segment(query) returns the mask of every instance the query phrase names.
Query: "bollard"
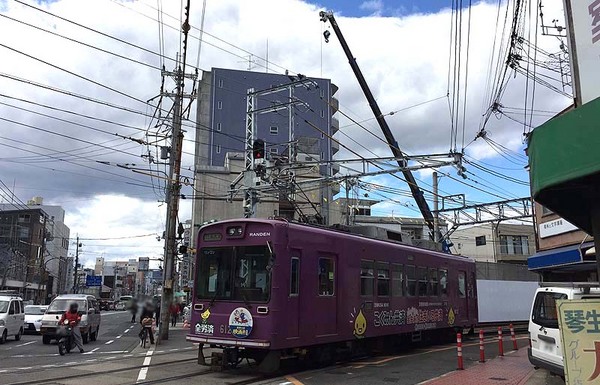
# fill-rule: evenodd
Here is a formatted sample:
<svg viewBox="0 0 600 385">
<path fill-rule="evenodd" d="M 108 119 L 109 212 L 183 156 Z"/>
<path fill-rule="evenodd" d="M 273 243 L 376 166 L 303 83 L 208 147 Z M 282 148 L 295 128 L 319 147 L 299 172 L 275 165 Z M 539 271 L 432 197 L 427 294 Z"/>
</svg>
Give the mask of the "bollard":
<svg viewBox="0 0 600 385">
<path fill-rule="evenodd" d="M 483 330 L 480 330 L 479 333 L 479 339 L 480 357 L 479 362 L 482 363 L 486 362 L 485 361 L 484 344 L 484 334 Z"/>
<path fill-rule="evenodd" d="M 457 349 L 458 361 L 458 365 L 457 370 L 463 370 L 464 368 L 463 364 L 462 347 L 462 335 L 461 333 L 457 333 Z"/>
<path fill-rule="evenodd" d="M 502 331 L 502 327 L 498 327 L 498 336 L 499 352 L 499 356 L 504 356 L 503 347 Z"/>
<path fill-rule="evenodd" d="M 517 342 L 515 333 L 514 328 L 512 324 L 511 323 L 509 327 L 510 329 L 511 337 L 513 344 L 513 350 L 518 350 Z"/>
</svg>

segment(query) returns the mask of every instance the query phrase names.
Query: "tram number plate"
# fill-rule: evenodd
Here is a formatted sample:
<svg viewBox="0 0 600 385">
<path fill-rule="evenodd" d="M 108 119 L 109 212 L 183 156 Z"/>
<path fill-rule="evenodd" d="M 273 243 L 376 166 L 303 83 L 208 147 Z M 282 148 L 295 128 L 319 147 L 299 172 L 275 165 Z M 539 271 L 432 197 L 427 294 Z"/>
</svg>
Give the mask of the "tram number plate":
<svg viewBox="0 0 600 385">
<path fill-rule="evenodd" d="M 225 325 L 221 324 L 219 328 L 220 333 L 223 334 L 231 334 L 231 331 L 227 325 Z"/>
</svg>

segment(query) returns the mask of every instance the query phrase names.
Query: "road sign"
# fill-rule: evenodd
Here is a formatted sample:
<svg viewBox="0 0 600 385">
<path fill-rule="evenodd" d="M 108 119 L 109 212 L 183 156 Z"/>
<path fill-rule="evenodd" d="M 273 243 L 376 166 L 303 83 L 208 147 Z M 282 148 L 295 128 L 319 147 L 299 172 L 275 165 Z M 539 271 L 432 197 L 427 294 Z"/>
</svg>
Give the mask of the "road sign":
<svg viewBox="0 0 600 385">
<path fill-rule="evenodd" d="M 138 260 L 138 271 L 145 272 L 147 272 L 149 269 L 149 257 L 140 257 Z"/>
<path fill-rule="evenodd" d="M 92 276 L 88 275 L 87 277 L 86 275 L 86 286 L 90 287 L 95 286 L 102 286 L 102 276 Z"/>
</svg>

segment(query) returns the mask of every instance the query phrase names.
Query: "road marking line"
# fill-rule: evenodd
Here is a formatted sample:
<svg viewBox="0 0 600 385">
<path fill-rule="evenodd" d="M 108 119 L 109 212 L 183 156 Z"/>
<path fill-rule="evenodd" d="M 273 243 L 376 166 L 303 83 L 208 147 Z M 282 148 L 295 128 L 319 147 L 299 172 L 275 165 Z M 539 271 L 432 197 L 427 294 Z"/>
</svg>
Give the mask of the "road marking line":
<svg viewBox="0 0 600 385">
<path fill-rule="evenodd" d="M 118 339 L 119 339 L 123 336 L 121 335 L 119 335 L 115 338 Z"/>
<path fill-rule="evenodd" d="M 0 373 L 3 373 L 9 371 L 7 370 L 0 370 Z"/>
<path fill-rule="evenodd" d="M 285 379 L 289 381 L 289 383 L 293 384 L 294 385 L 305 385 L 294 377 L 292 376 L 286 376 Z"/>
<path fill-rule="evenodd" d="M 128 333 L 131 329 L 127 329 L 123 332 L 125 333 Z"/>
<path fill-rule="evenodd" d="M 143 364 L 144 367 L 141 368 L 137 378 L 136 384 L 146 379 L 147 374 L 148 370 L 148 366 L 149 366 L 151 361 L 151 357 L 153 353 L 153 350 L 149 350 L 146 354 L 146 358 L 144 359 Z"/>
<path fill-rule="evenodd" d="M 96 348 L 95 348 L 92 350 L 88 352 L 82 353 L 85 355 L 89 355 L 93 353 L 99 349 L 97 346 Z"/>
<path fill-rule="evenodd" d="M 113 343 L 114 341 L 115 340 L 110 340 L 106 342 L 105 345 L 108 345 Z"/>
<path fill-rule="evenodd" d="M 20 347 L 28 345 L 37 342 L 35 341 L 32 341 L 18 345 L 14 346 L 16 347 Z"/>
</svg>

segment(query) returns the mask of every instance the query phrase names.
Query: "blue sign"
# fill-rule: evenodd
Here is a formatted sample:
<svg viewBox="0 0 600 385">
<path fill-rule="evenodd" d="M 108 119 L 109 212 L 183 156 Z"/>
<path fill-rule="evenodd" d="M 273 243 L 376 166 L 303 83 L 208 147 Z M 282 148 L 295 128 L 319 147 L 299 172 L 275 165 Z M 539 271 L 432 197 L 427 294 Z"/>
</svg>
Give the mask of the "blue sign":
<svg viewBox="0 0 600 385">
<path fill-rule="evenodd" d="M 95 286 L 102 286 L 102 276 L 88 276 L 90 275 L 86 276 L 86 286 L 90 287 Z"/>
</svg>

